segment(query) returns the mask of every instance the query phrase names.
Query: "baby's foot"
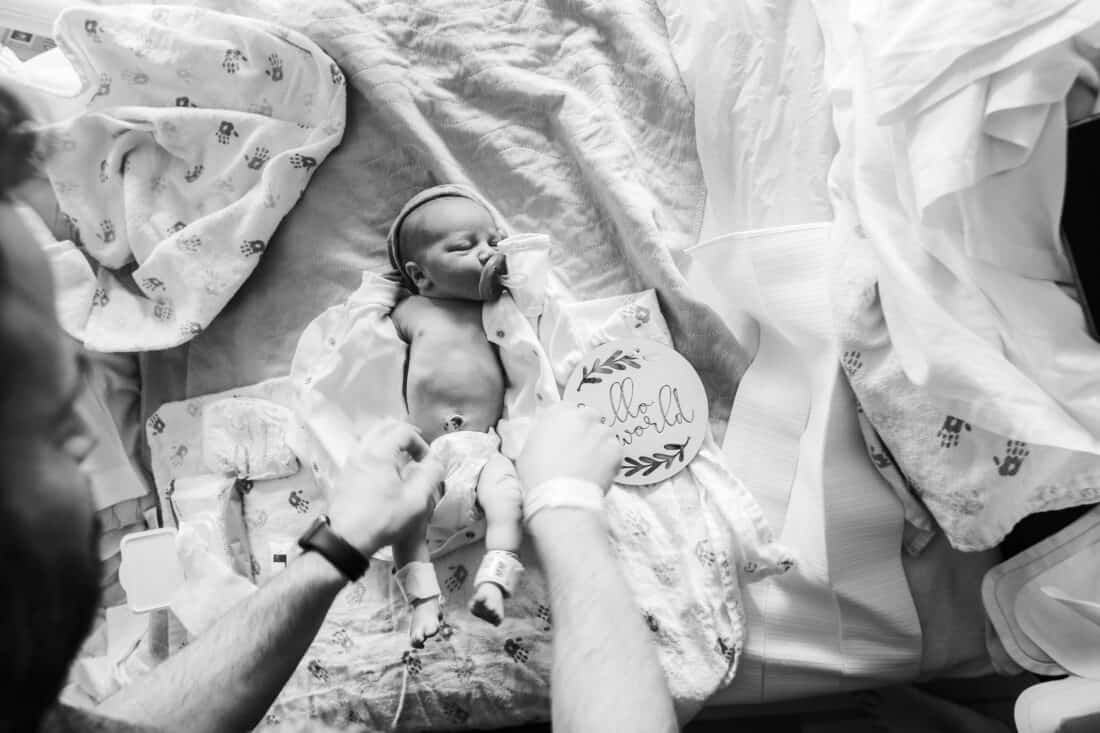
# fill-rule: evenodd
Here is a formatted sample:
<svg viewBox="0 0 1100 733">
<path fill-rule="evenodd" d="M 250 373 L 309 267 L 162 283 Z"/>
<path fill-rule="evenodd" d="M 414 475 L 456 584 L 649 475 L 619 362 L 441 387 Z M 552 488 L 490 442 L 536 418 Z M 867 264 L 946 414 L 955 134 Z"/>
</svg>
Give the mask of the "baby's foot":
<svg viewBox="0 0 1100 733">
<path fill-rule="evenodd" d="M 426 640 L 436 634 L 439 630 L 441 614 L 439 599 L 437 596 L 432 598 L 416 602 L 412 610 L 410 626 L 410 635 L 412 646 L 416 648 L 422 648 Z"/>
<path fill-rule="evenodd" d="M 483 582 L 477 587 L 470 604 L 471 613 L 495 626 L 499 625 L 503 618 L 503 593 L 501 587 L 492 582 Z"/>
</svg>

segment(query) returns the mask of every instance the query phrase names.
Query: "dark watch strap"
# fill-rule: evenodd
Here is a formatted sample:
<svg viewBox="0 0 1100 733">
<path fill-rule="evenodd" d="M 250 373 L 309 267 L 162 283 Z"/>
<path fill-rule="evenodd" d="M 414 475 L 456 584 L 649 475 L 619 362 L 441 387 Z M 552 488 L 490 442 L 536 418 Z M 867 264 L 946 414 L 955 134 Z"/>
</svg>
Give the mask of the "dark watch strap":
<svg viewBox="0 0 1100 733">
<path fill-rule="evenodd" d="M 298 541 L 298 545 L 304 550 L 313 550 L 322 555 L 350 581 L 354 582 L 363 576 L 369 566 L 369 560 L 330 527 L 330 521 L 328 515 L 320 515 Z"/>
</svg>

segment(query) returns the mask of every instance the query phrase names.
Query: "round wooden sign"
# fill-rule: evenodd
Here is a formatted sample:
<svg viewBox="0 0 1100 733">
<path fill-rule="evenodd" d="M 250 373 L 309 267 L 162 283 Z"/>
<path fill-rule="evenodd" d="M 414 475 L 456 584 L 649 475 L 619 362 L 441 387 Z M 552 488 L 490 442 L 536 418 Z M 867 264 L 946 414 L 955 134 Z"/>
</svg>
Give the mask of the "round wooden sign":
<svg viewBox="0 0 1100 733">
<path fill-rule="evenodd" d="M 616 482 L 642 486 L 660 482 L 684 469 L 700 450 L 708 425 L 708 404 L 703 385 L 690 363 L 677 352 L 660 343 L 639 339 L 622 339 L 603 344 L 583 357 L 565 385 L 563 399 L 568 403 L 587 406 L 601 414 L 603 422 L 613 430 L 624 450 L 624 456 Z"/>
</svg>

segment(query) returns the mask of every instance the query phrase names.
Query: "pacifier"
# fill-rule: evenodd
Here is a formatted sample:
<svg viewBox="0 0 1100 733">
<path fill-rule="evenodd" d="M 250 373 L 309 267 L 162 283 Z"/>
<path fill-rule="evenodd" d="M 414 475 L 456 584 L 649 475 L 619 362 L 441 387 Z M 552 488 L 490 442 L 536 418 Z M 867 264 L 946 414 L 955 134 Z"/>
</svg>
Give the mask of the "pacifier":
<svg viewBox="0 0 1100 733">
<path fill-rule="evenodd" d="M 478 290 L 480 298 L 485 301 L 493 301 L 499 298 L 504 290 L 503 280 L 507 274 L 507 263 L 505 254 L 496 253 L 486 262 L 481 272 Z"/>
</svg>

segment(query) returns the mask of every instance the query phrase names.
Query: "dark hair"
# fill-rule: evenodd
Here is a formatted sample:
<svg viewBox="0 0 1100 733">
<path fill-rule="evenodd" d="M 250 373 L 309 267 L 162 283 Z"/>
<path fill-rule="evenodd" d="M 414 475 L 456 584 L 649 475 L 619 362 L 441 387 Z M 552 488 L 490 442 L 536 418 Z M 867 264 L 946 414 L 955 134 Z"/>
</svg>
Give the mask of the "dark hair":
<svg viewBox="0 0 1100 733">
<path fill-rule="evenodd" d="M 36 136 L 31 124 L 31 117 L 26 107 L 12 91 L 0 84 L 0 197 L 6 196 L 10 190 L 22 183 L 33 174 L 32 156 L 36 145 Z"/>
</svg>

